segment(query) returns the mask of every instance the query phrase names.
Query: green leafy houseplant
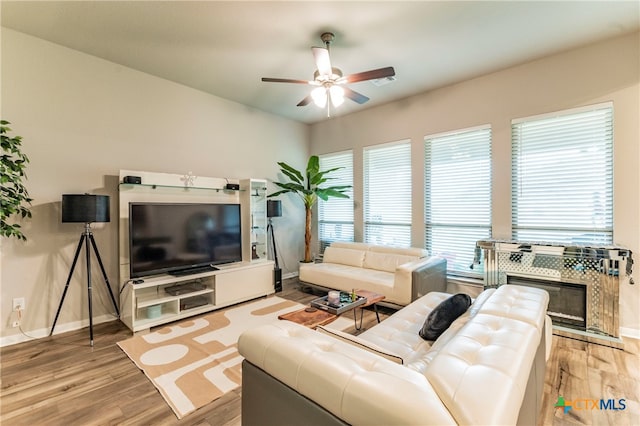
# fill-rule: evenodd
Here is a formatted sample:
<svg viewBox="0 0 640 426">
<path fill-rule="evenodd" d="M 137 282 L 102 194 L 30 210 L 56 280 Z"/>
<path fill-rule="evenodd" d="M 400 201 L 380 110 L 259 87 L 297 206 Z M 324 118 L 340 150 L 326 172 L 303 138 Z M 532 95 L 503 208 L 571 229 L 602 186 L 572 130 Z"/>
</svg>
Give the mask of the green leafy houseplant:
<svg viewBox="0 0 640 426">
<path fill-rule="evenodd" d="M 319 167 L 319 160 L 318 156 L 311 156 L 308 161 L 305 175 L 289 165 L 283 162 L 278 162 L 281 171 L 285 176 L 289 178 L 290 182 L 274 182 L 281 190 L 271 194 L 267 197 L 274 197 L 286 193 L 295 193 L 300 196 L 304 204 L 306 216 L 305 225 L 305 249 L 304 262 L 311 262 L 311 252 L 310 248 L 312 233 L 311 234 L 312 213 L 312 209 L 318 197 L 326 201 L 331 197 L 344 198 L 350 198 L 344 192 L 349 189 L 352 185 L 347 185 L 320 187 L 332 178 L 326 176 L 342 167 L 321 171 Z"/>
<path fill-rule="evenodd" d="M 0 221 L 0 236 L 9 238 L 14 237 L 21 240 L 26 240 L 25 236 L 22 232 L 20 224 L 15 223 L 11 224 L 8 222 L 10 217 L 14 215 L 20 215 L 22 218 L 31 217 L 31 213 L 26 204 L 30 204 L 32 200 L 29 196 L 26 188 L 23 183 L 23 179 L 26 179 L 25 169 L 29 160 L 27 156 L 21 152 L 21 142 L 22 138 L 19 136 L 10 137 L 7 133 L 12 130 L 7 126 L 11 123 L 4 120 L 0 120 L 0 130 L 2 154 L 0 161 L 0 182 L 1 186 Z"/>
</svg>

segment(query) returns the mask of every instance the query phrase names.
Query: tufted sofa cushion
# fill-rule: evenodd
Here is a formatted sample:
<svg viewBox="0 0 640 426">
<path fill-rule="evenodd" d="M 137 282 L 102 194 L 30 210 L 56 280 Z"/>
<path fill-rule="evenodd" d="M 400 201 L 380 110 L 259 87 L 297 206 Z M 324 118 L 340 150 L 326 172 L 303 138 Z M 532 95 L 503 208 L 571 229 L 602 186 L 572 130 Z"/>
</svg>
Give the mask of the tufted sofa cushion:
<svg viewBox="0 0 640 426">
<path fill-rule="evenodd" d="M 245 359 L 286 385 L 335 415 L 349 424 L 408 425 L 447 425 L 456 423 L 424 376 L 372 353 L 288 321 L 278 321 L 245 331 L 239 338 L 238 347 L 240 353 Z"/>
<path fill-rule="evenodd" d="M 432 347 L 432 351 L 437 351 L 426 368 L 422 370 L 446 406 L 459 422 L 465 424 L 516 424 L 526 389 L 531 367 L 539 345 L 545 325 L 548 294 L 540 289 L 505 285 L 492 292 L 475 310 L 474 315 L 464 324 L 456 329 L 444 344 Z M 491 411 L 485 408 L 490 405 Z"/>
<path fill-rule="evenodd" d="M 421 358 L 429 351 L 433 342 L 426 341 L 419 336 L 418 332 L 430 312 L 441 302 L 452 295 L 446 293 L 432 292 L 408 305 L 377 325 L 361 333 L 359 337 L 364 340 L 385 348 L 403 358 L 405 365 Z"/>
<path fill-rule="evenodd" d="M 537 308 L 542 304 L 548 305 L 549 297 L 547 291 L 536 291 L 531 287 L 512 285 L 504 285 L 499 288 L 493 297 L 484 304 L 480 310 L 482 313 L 496 315 L 515 319 L 529 323 L 541 331 L 545 322 L 546 312 Z"/>
<path fill-rule="evenodd" d="M 539 342 L 536 329 L 528 324 L 503 317 L 478 313 L 473 321 L 467 322 L 433 359 L 426 370 L 425 375 L 453 416 L 462 424 L 516 424 L 534 356 Z"/>
<path fill-rule="evenodd" d="M 474 300 L 470 308 L 464 314 L 454 321 L 448 329 L 435 341 L 431 345 L 428 351 L 421 356 L 414 357 L 411 362 L 406 364 L 408 368 L 413 369 L 424 374 L 428 365 L 439 352 L 457 333 L 468 321 L 476 315 L 484 303 L 495 291 L 495 289 L 488 289 L 479 294 Z"/>
</svg>

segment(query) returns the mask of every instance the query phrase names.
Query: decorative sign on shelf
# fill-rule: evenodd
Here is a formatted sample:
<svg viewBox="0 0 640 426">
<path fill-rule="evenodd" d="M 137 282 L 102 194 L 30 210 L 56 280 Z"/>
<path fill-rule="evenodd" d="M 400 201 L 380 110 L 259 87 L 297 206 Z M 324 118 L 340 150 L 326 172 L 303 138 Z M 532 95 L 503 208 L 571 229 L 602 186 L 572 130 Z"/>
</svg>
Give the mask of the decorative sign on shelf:
<svg viewBox="0 0 640 426">
<path fill-rule="evenodd" d="M 189 172 L 181 177 L 180 180 L 184 182 L 185 187 L 194 186 L 194 182 L 196 178 L 197 180 L 197 176 L 194 176 L 190 170 Z"/>
</svg>

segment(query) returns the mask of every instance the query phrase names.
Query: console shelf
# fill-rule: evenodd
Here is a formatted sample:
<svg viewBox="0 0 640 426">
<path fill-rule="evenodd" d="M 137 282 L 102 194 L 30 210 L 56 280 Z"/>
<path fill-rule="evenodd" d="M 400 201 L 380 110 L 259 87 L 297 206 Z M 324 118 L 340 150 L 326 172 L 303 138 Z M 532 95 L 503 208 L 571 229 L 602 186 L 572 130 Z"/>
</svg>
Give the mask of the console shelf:
<svg viewBox="0 0 640 426">
<path fill-rule="evenodd" d="M 181 185 L 153 184 L 148 184 L 120 183 L 119 185 L 121 189 L 139 189 L 143 188 L 156 189 L 172 189 L 210 191 L 218 192 L 222 191 L 232 193 L 243 191 L 243 189 L 229 189 L 221 187 L 212 187 L 190 186 Z"/>
<path fill-rule="evenodd" d="M 146 330 L 152 327 L 218 309 L 244 301 L 274 293 L 272 277 L 273 261 L 263 262 L 244 262 L 203 273 L 179 277 L 163 275 L 147 279 L 142 283 L 136 284 L 129 282 L 125 285 L 121 294 L 121 320 L 134 332 Z M 165 288 L 198 282 L 205 288 L 176 295 L 167 294 Z M 189 306 L 188 301 L 194 302 L 195 306 Z"/>
<path fill-rule="evenodd" d="M 202 295 L 213 293 L 213 288 L 206 288 L 206 289 L 183 294 L 174 296 L 170 295 L 160 295 L 155 291 L 147 293 L 143 291 L 139 291 L 136 297 L 136 304 L 139 309 L 145 307 L 157 305 L 162 304 L 187 298 Z"/>
</svg>

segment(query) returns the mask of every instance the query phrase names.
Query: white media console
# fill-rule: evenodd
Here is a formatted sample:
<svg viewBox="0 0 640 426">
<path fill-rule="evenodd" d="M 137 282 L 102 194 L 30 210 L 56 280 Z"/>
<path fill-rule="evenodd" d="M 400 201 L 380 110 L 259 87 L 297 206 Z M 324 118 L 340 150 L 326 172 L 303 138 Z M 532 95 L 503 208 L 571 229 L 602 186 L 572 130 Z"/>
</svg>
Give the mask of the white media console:
<svg viewBox="0 0 640 426">
<path fill-rule="evenodd" d="M 266 179 L 245 179 L 238 181 L 216 178 L 125 170 L 120 170 L 120 182 L 127 176 L 141 177 L 141 183 L 121 183 L 119 187 L 119 232 L 120 300 L 121 320 L 134 332 L 142 331 L 160 325 L 274 293 L 273 271 L 274 267 L 273 261 L 267 260 L 266 235 Z M 242 235 L 242 261 L 215 266 L 219 269 L 178 276 L 164 274 L 132 280 L 129 275 L 129 206 L 130 202 L 176 203 L 236 203 L 241 205 Z M 239 183 L 239 189 L 227 189 L 227 183 Z"/>
</svg>

